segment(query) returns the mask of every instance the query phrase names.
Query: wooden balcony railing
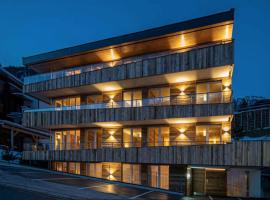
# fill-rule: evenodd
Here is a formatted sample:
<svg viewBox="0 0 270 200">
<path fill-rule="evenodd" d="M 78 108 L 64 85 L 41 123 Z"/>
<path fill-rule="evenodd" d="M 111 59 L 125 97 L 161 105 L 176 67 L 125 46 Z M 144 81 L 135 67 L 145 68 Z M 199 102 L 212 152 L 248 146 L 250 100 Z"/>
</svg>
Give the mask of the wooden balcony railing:
<svg viewBox="0 0 270 200">
<path fill-rule="evenodd" d="M 235 143 L 225 144 L 204 145 L 181 146 L 152 147 L 128 148 L 105 148 L 99 149 L 77 150 L 67 150 L 35 151 L 23 151 L 23 160 L 55 161 L 72 162 L 115 162 L 130 163 L 173 164 L 195 165 L 216 166 L 228 166 L 251 167 L 270 167 L 270 141 L 240 141 Z"/>
<path fill-rule="evenodd" d="M 202 46 L 183 52 L 175 52 L 167 54 L 168 55 L 159 54 L 155 57 L 146 57 L 140 60 L 136 59 L 133 61 L 120 64 L 113 67 L 99 67 L 93 71 L 91 67 L 82 67 L 79 69 L 73 69 L 73 71 L 54 72 L 49 74 L 43 74 L 32 77 L 25 78 L 25 82 L 23 89 L 25 93 L 32 93 L 73 87 L 77 87 L 113 81 L 119 81 L 137 78 L 143 78 L 149 76 L 159 75 L 178 72 L 205 69 L 213 67 L 232 65 L 234 63 L 233 50 L 233 42 L 227 42 L 223 43 L 213 44 L 206 46 Z"/>
<path fill-rule="evenodd" d="M 49 106 L 45 108 L 35 109 L 24 109 L 24 112 L 37 112 L 54 111 L 77 110 L 81 110 L 113 108 L 127 108 L 132 107 L 153 106 L 176 105 L 202 104 L 223 103 L 230 103 L 231 101 L 232 91 L 227 92 L 203 93 L 189 94 L 174 96 L 170 96 L 151 98 L 140 99 L 120 101 L 114 101 L 106 103 L 87 104 L 83 104 L 70 106 Z"/>
</svg>

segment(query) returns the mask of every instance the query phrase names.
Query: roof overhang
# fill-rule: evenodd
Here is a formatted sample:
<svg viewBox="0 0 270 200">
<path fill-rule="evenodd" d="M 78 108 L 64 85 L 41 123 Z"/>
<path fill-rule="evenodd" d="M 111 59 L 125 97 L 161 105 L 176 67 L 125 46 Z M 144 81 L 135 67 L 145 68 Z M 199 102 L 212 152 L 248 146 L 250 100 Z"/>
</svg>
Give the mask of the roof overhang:
<svg viewBox="0 0 270 200">
<path fill-rule="evenodd" d="M 233 23 L 234 17 L 234 11 L 232 8 L 231 10 L 224 12 L 195 19 L 146 30 L 138 32 L 120 36 L 102 40 L 81 45 L 45 53 L 23 58 L 23 64 L 28 66 L 38 72 L 46 72 L 58 70 L 71 67 L 84 65 L 93 63 L 108 62 L 139 55 L 182 48 L 191 47 L 196 45 L 210 43 L 218 41 L 229 40 L 232 38 Z"/>
</svg>

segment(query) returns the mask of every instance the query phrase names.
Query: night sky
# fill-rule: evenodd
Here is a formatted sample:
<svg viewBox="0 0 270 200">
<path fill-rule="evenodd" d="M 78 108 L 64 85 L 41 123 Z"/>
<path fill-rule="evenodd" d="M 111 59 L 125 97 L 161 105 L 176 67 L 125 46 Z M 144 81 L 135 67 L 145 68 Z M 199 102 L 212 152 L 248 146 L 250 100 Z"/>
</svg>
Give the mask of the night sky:
<svg viewBox="0 0 270 200">
<path fill-rule="evenodd" d="M 235 8 L 235 22 L 234 29 L 235 49 L 235 61 L 233 89 L 235 97 L 250 96 L 261 96 L 270 97 L 270 0 L 239 1 L 233 0 L 203 0 L 199 1 L 193 0 L 184 1 L 176 0 L 106 0 L 47 0 L 43 1 L 35 0 L 12 0 L 8 1 L 0 0 L 0 63 L 4 66 L 12 65 L 21 66 L 23 57 L 89 42 L 160 26 L 229 10 L 231 8 Z"/>
</svg>

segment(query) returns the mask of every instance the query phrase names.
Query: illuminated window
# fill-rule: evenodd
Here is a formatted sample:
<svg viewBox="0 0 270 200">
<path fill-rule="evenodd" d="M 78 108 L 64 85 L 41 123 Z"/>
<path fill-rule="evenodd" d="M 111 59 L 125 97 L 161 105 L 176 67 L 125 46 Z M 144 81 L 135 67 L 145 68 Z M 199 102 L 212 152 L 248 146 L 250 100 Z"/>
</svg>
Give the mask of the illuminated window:
<svg viewBox="0 0 270 200">
<path fill-rule="evenodd" d="M 124 147 L 141 147 L 141 128 L 124 128 L 123 131 L 123 143 Z"/>
<path fill-rule="evenodd" d="M 131 91 L 128 91 L 123 93 L 123 99 L 125 102 L 125 107 L 137 107 L 142 106 L 142 92 L 139 90 L 135 90 Z"/>
<path fill-rule="evenodd" d="M 222 88 L 222 82 L 220 81 L 216 81 L 218 82 L 203 83 L 197 84 L 196 87 L 196 101 L 198 104 L 209 103 L 220 103 L 222 98 L 222 92 L 221 94 Z"/>
<path fill-rule="evenodd" d="M 57 107 L 66 106 L 73 106 L 80 105 L 80 97 L 67 97 L 65 98 L 57 99 L 54 101 L 54 105 Z"/>
<path fill-rule="evenodd" d="M 89 176 L 98 178 L 102 178 L 102 163 L 87 163 L 86 166 L 86 175 Z"/>
<path fill-rule="evenodd" d="M 76 130 L 72 130 L 56 131 L 54 135 L 55 135 L 54 138 L 55 150 L 63 150 L 76 149 L 80 149 L 80 130 L 78 129 Z"/>
<path fill-rule="evenodd" d="M 141 184 L 141 166 L 138 164 L 126 164 L 124 163 L 122 167 L 123 168 L 122 173 L 123 171 L 123 177 L 122 181 L 127 183 L 140 184 Z"/>
<path fill-rule="evenodd" d="M 165 189 L 169 189 L 169 166 L 167 165 L 151 165 L 149 166 L 150 174 L 150 185 L 151 187 L 155 187 Z"/>
<path fill-rule="evenodd" d="M 213 144 L 217 144 L 221 143 L 221 131 L 222 133 L 221 126 L 219 125 L 207 125 L 205 126 L 197 126 L 196 129 L 196 139 L 197 143 L 204 143 Z"/>
<path fill-rule="evenodd" d="M 76 162 L 70 162 L 69 165 L 69 173 L 76 174 L 80 174 L 80 163 Z"/>
<path fill-rule="evenodd" d="M 150 88 L 148 91 L 148 97 L 150 98 L 149 103 L 151 105 L 166 105 L 170 104 L 170 88 L 168 87 L 164 87 L 162 88 Z"/>
<path fill-rule="evenodd" d="M 90 95 L 92 96 L 88 96 L 87 99 L 87 104 L 95 104 L 102 103 L 103 102 L 103 98 L 102 95 Z"/>
<path fill-rule="evenodd" d="M 169 146 L 170 142 L 170 138 L 169 140 L 170 134 L 169 127 L 152 127 L 148 128 L 148 139 L 147 137 L 148 142 L 148 146 Z"/>
<path fill-rule="evenodd" d="M 90 129 L 88 130 L 87 130 L 85 134 L 85 138 L 84 143 L 85 141 L 84 148 L 87 149 L 95 149 L 100 147 L 101 138 L 102 130 L 100 129 Z"/>
</svg>

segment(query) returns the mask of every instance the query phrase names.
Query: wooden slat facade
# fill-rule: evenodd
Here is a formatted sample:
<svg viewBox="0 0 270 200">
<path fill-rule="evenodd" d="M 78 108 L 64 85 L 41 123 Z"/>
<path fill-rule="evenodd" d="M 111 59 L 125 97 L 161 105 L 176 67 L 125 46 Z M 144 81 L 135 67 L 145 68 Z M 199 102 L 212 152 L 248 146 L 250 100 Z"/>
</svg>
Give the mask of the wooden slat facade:
<svg viewBox="0 0 270 200">
<path fill-rule="evenodd" d="M 228 144 L 206 145 L 182 146 L 155 147 L 129 148 L 107 148 L 83 150 L 63 150 L 39 151 L 35 152 L 31 151 L 23 151 L 23 160 L 58 161 L 91 162 L 113 162 L 130 163 L 153 164 L 173 164 L 196 165 L 217 166 L 262 167 L 270 167 L 270 150 L 269 152 L 270 141 L 250 141 L 248 142 L 239 142 Z"/>
<path fill-rule="evenodd" d="M 184 52 L 172 54 L 154 58 L 146 58 L 136 62 L 120 65 L 110 68 L 106 68 L 99 70 L 81 73 L 76 75 L 63 77 L 31 84 L 27 84 L 23 86 L 24 93 L 33 93 L 59 89 L 77 87 L 113 81 L 117 81 L 138 78 L 171 73 L 186 71 L 205 69 L 213 67 L 232 65 L 234 62 L 233 42 L 230 43 L 213 45 L 213 46 L 199 48 Z"/>
<path fill-rule="evenodd" d="M 218 104 L 205 104 L 183 105 L 172 105 L 156 106 L 130 107 L 116 108 L 94 109 L 85 109 L 57 111 L 31 112 L 23 112 L 23 125 L 29 127 L 38 127 L 47 128 L 67 125 L 72 126 L 83 126 L 88 125 L 92 123 L 99 122 L 110 122 L 133 121 L 138 121 L 153 120 L 173 118 L 205 117 L 212 116 L 232 115 L 233 111 L 233 107 L 231 103 L 222 103 Z"/>
</svg>

